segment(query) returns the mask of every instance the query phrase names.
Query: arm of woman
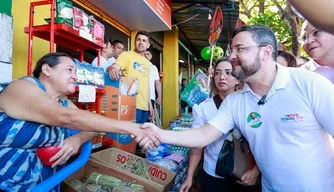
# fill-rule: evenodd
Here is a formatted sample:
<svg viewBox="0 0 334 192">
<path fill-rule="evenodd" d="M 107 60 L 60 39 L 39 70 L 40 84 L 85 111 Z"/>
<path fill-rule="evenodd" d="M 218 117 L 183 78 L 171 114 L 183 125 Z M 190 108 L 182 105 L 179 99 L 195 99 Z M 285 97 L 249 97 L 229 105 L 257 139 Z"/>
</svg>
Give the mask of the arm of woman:
<svg viewBox="0 0 334 192">
<path fill-rule="evenodd" d="M 182 185 L 180 191 L 183 192 L 188 192 L 191 186 L 192 186 L 194 173 L 196 169 L 197 168 L 202 156 L 203 148 L 198 148 L 200 149 L 192 149 L 189 158 L 189 165 L 187 173 L 187 177 L 183 184 Z M 202 103 L 198 105 L 196 103 L 193 107 L 193 118 L 194 120 L 192 124 L 192 128 L 194 129 L 199 128 L 204 125 L 205 125 L 206 121 L 203 109 L 201 109 L 205 107 L 205 103 Z"/>
<path fill-rule="evenodd" d="M 183 183 L 180 189 L 180 192 L 188 192 L 192 185 L 193 181 L 194 174 L 196 169 L 197 168 L 202 156 L 203 148 L 199 149 L 192 149 L 189 158 L 189 165 L 187 173 L 187 177 L 185 181 Z"/>
<path fill-rule="evenodd" d="M 140 125 L 131 122 L 112 119 L 86 111 L 62 106 L 39 88 L 38 86 L 31 82 L 26 80 L 17 80 L 10 84 L 0 95 L 0 110 L 5 112 L 9 116 L 15 119 L 30 121 L 52 126 L 66 127 L 66 128 L 78 130 L 98 132 L 110 132 L 130 134 L 138 136 L 144 137 L 144 132 L 140 129 Z"/>
</svg>

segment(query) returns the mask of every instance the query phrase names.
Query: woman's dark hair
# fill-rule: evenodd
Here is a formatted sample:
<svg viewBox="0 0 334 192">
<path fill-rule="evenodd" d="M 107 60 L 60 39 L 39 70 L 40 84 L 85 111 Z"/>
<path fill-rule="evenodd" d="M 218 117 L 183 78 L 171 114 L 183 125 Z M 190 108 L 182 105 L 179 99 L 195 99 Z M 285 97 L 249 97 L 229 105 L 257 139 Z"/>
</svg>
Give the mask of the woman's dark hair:
<svg viewBox="0 0 334 192">
<path fill-rule="evenodd" d="M 278 51 L 278 56 L 280 56 L 284 58 L 287 62 L 288 63 L 288 67 L 296 67 L 297 65 L 296 58 L 291 54 L 285 51 Z"/>
<path fill-rule="evenodd" d="M 33 72 L 33 77 L 38 78 L 39 78 L 42 71 L 42 66 L 45 64 L 47 64 L 52 68 L 59 64 L 60 64 L 59 57 L 67 57 L 71 59 L 73 59 L 70 56 L 65 53 L 57 52 L 52 52 L 54 53 L 49 53 L 45 55 L 37 61 L 36 65 Z"/>
</svg>

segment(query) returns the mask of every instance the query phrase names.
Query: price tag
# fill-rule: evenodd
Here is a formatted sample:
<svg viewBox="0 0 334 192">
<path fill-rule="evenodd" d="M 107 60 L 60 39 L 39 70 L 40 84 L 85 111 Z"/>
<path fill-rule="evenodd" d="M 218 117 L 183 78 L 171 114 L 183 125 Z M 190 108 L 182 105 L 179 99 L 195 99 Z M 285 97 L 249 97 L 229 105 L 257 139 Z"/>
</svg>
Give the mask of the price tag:
<svg viewBox="0 0 334 192">
<path fill-rule="evenodd" d="M 96 98 L 96 88 L 93 86 L 91 86 L 79 85 L 79 97 L 78 102 L 95 102 Z"/>
</svg>

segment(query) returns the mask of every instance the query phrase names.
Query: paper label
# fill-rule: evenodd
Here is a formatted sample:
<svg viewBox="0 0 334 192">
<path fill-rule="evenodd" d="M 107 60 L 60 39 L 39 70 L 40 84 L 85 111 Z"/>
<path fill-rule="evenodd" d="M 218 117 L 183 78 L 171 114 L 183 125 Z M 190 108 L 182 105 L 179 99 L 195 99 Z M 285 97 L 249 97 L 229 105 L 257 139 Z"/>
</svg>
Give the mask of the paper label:
<svg viewBox="0 0 334 192">
<path fill-rule="evenodd" d="M 96 88 L 93 86 L 79 85 L 79 97 L 78 102 L 95 102 L 96 98 Z"/>
</svg>

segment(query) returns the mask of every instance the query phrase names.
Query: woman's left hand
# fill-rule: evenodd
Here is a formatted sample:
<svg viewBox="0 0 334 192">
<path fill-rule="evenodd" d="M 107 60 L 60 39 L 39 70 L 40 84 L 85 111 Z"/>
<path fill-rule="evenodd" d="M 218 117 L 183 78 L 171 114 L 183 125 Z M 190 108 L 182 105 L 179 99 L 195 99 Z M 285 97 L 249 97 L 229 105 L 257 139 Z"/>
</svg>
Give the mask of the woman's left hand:
<svg viewBox="0 0 334 192">
<path fill-rule="evenodd" d="M 243 185 L 255 185 L 256 182 L 258 178 L 259 174 L 259 170 L 257 166 L 255 166 L 250 170 L 249 170 L 243 174 L 243 176 L 241 178 L 241 183 L 240 181 L 236 181 L 239 183 Z"/>
<path fill-rule="evenodd" d="M 77 153 L 82 143 L 80 137 L 79 137 L 75 135 L 70 137 L 69 137 L 64 140 L 63 145 L 60 151 L 53 156 L 50 160 L 51 162 L 55 160 L 56 160 L 56 162 L 52 164 L 52 168 L 53 168 L 58 165 L 64 164 L 70 157 Z"/>
</svg>

